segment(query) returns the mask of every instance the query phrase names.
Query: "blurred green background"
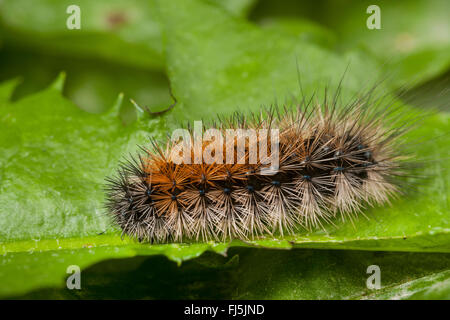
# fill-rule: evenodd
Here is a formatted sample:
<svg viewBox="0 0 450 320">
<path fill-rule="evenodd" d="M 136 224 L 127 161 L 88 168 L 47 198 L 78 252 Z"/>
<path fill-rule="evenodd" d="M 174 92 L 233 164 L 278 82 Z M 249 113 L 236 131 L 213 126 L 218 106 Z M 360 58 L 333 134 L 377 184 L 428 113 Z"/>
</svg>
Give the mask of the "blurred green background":
<svg viewBox="0 0 450 320">
<path fill-rule="evenodd" d="M 267 38 L 266 48 L 268 52 L 290 47 L 282 39 L 298 42 L 299 55 L 318 58 L 308 69 L 309 60 L 299 61 L 306 70 L 306 86 L 312 86 L 338 62 L 338 79 L 348 62 L 356 69 L 350 79 L 350 87 L 359 85 L 359 79 L 376 81 L 380 74 L 387 74 L 386 86 L 395 93 L 403 93 L 401 100 L 424 110 L 437 109 L 444 113 L 450 110 L 450 26 L 448 16 L 450 6 L 448 0 L 359 1 L 355 0 L 315 1 L 225 0 L 193 1 L 191 6 L 179 7 L 175 4 L 161 11 L 157 0 L 77 0 L 0 0 L 0 83 L 17 77 L 21 80 L 12 92 L 11 101 L 15 102 L 45 90 L 63 70 L 66 78 L 62 93 L 69 100 L 88 113 L 101 113 L 111 108 L 120 92 L 125 95 L 120 113 L 123 124 L 131 125 L 136 117 L 130 98 L 157 111 L 163 109 L 172 102 L 169 92 L 169 79 L 174 85 L 174 92 L 181 102 L 180 111 L 167 121 L 184 120 L 182 114 L 211 115 L 226 109 L 227 104 L 237 105 L 245 94 L 250 103 L 258 104 L 270 95 L 284 94 L 279 92 L 259 94 L 257 84 L 254 92 L 236 93 L 236 99 L 226 93 L 239 91 L 228 80 L 243 70 L 254 71 L 256 63 L 249 58 L 258 48 L 242 49 L 245 55 L 239 66 L 218 78 L 213 73 L 223 60 L 232 59 L 225 46 L 234 46 L 237 53 L 247 40 L 240 32 L 247 34 L 249 44 Z M 375 240 L 366 249 L 381 251 L 291 249 L 284 250 L 232 247 L 226 257 L 210 252 L 184 255 L 191 259 L 180 266 L 161 255 L 136 257 L 111 260 L 108 252 L 103 259 L 86 260 L 82 291 L 70 291 L 64 288 L 64 272 L 59 271 L 58 278 L 40 282 L 26 272 L 22 282 L 36 283 L 31 285 L 11 282 L 1 297 L 66 299 L 89 298 L 164 298 L 333 299 L 389 298 L 450 299 L 450 244 L 448 240 L 448 213 L 444 212 L 443 237 L 427 238 L 427 246 L 432 247 L 435 240 L 440 243 L 440 253 L 429 253 L 425 245 L 413 252 L 395 253 L 401 246 L 394 244 L 378 248 Z M 205 39 L 203 43 L 191 33 L 182 34 L 184 19 L 177 25 L 168 24 L 169 16 L 176 21 L 178 15 L 198 24 L 197 34 L 207 34 L 207 23 L 208 8 L 219 17 L 224 17 L 224 29 L 210 36 L 224 45 L 223 56 L 212 57 L 196 87 L 195 69 L 198 62 L 188 47 L 192 43 L 208 52 L 214 46 Z M 383 289 L 377 291 L 367 290 L 365 268 L 372 263 L 382 266 Z M 376 3 L 381 9 L 381 30 L 369 30 L 366 26 L 366 7 Z M 67 8 L 72 3 L 81 7 L 81 30 L 66 30 Z M 9 261 L 6 248 L 2 265 L 34 263 L 26 256 Z M 177 55 L 177 43 L 187 42 L 186 56 Z M 13 274 L 15 268 L 4 269 L 0 268 L 0 278 Z M 223 89 L 223 104 L 214 101 L 218 89 Z M 10 247 L 10 237 L 4 236 L 0 241 Z M 276 74 L 266 82 L 277 81 L 284 76 Z M 275 62 L 262 54 L 261 61 Z M 60 256 L 71 256 L 73 247 Z M 230 26 L 231 31 L 236 38 L 226 37 Z M 245 73 L 239 73 L 239 80 L 245 82 Z M 53 260 L 43 257 L 42 266 Z M 194 103 L 204 103 L 189 111 Z M 448 200 L 443 200 L 444 208 L 448 208 Z M 52 250 L 40 254 L 51 256 Z M 367 64 L 358 70 L 361 62 Z M 445 188 L 442 197 L 449 193 Z M 80 243 L 90 243 L 83 238 Z M 263 78 L 265 69 L 258 76 Z M 16 276 L 23 277 L 18 270 Z"/>
<path fill-rule="evenodd" d="M 70 1 L 37 0 L 32 3 L 26 0 L 2 0 L 0 9 L 1 29 L 0 81 L 19 76 L 23 80 L 14 92 L 13 100 L 41 90 L 51 83 L 60 71 L 65 70 L 68 76 L 64 94 L 82 108 L 94 112 L 99 112 L 111 107 L 119 91 L 157 109 L 170 102 L 167 87 L 167 81 L 160 24 L 155 1 L 134 0 L 130 1 L 112 0 L 89 1 L 85 0 L 75 2 L 82 8 L 82 29 L 67 32 L 65 11 Z M 357 49 L 379 61 L 379 66 L 395 74 L 390 80 L 395 82 L 395 86 L 418 86 L 434 80 L 440 83 L 436 90 L 448 88 L 449 45 L 448 0 L 374 1 L 382 8 L 382 29 L 374 31 L 366 28 L 367 8 L 372 2 L 343 0 L 331 1 L 307 1 L 285 0 L 280 1 L 230 0 L 216 2 L 237 17 L 246 19 L 265 29 L 289 34 L 328 50 L 342 53 Z"/>
</svg>

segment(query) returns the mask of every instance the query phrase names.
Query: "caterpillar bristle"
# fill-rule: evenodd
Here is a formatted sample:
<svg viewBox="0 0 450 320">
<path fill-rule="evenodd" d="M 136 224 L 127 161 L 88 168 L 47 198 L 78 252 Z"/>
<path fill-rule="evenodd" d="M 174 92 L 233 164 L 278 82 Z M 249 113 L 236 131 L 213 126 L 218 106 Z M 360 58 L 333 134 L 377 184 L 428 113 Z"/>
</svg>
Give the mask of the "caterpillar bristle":
<svg viewBox="0 0 450 320">
<path fill-rule="evenodd" d="M 226 138 L 227 130 L 254 129 L 258 134 L 250 137 L 241 149 L 237 138 L 201 141 L 197 145 L 201 155 L 208 154 L 214 161 L 197 160 L 195 155 L 196 129 L 188 125 L 188 133 L 195 138 L 191 142 L 195 149 L 182 154 L 187 161 L 180 163 L 173 160 L 174 155 L 181 156 L 176 141 L 169 140 L 164 146 L 152 139 L 150 149 L 142 148 L 143 153 L 123 163 L 116 176 L 107 180 L 107 208 L 116 223 L 122 228 L 122 233 L 150 243 L 240 239 L 245 240 L 264 235 L 281 234 L 294 234 L 300 228 L 311 230 L 324 227 L 338 218 L 352 221 L 368 207 L 388 204 L 401 192 L 397 179 L 407 175 L 405 165 L 410 157 L 402 153 L 402 141 L 398 138 L 409 130 L 409 125 L 399 125 L 398 110 L 390 108 L 377 108 L 371 100 L 372 91 L 340 107 L 340 89 L 335 94 L 321 103 L 314 103 L 314 96 L 309 99 L 303 98 L 298 107 L 262 108 L 260 112 L 247 115 L 235 113 L 228 118 L 221 118 L 212 124 Z M 278 147 L 277 169 L 273 169 L 268 163 L 254 157 L 254 150 L 260 153 L 265 150 L 260 146 L 267 146 L 270 152 L 265 151 L 266 160 L 274 154 L 274 146 Z M 202 125 L 200 130 L 203 135 L 212 126 Z M 267 133 L 274 129 L 278 130 L 277 139 Z M 227 160 L 217 161 L 219 155 Z"/>
</svg>

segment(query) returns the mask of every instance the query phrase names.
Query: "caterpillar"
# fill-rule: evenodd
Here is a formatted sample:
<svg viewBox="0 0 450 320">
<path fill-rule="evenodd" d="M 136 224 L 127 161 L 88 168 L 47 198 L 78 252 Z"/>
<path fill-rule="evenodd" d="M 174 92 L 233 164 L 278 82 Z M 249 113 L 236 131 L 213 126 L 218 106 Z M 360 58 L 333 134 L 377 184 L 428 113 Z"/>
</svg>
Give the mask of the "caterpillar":
<svg viewBox="0 0 450 320">
<path fill-rule="evenodd" d="M 371 92 L 358 96 L 343 105 L 339 90 L 332 96 L 326 93 L 320 103 L 313 95 L 294 104 L 277 107 L 261 108 L 260 112 L 247 114 L 237 113 L 208 125 L 201 125 L 200 131 L 189 126 L 184 133 L 184 144 L 171 138 L 161 144 L 152 138 L 149 147 L 141 147 L 142 152 L 121 163 L 116 175 L 107 179 L 107 208 L 115 223 L 122 229 L 122 233 L 142 241 L 153 243 L 209 240 L 224 241 L 234 239 L 246 240 L 265 235 L 293 234 L 300 228 L 311 230 L 322 227 L 338 218 L 352 221 L 369 206 L 386 205 L 401 193 L 398 179 L 406 176 L 409 156 L 404 151 L 402 137 L 411 127 L 401 122 L 398 110 L 390 105 L 379 107 L 372 101 Z M 210 128 L 215 128 L 215 139 L 200 139 Z M 253 133 L 246 136 L 227 136 L 230 130 Z M 266 159 L 277 157 L 275 169 Z M 254 156 L 255 151 L 266 154 L 266 158 Z M 277 135 L 269 135 L 274 129 Z"/>
</svg>

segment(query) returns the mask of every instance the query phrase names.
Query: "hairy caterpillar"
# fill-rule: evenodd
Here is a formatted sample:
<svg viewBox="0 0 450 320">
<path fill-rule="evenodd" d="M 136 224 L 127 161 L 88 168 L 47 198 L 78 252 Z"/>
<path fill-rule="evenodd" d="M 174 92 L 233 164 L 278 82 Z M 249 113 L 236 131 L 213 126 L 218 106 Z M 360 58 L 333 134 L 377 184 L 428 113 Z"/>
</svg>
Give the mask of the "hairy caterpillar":
<svg viewBox="0 0 450 320">
<path fill-rule="evenodd" d="M 197 143 L 202 155 L 208 150 L 213 162 L 196 158 L 195 151 L 182 151 L 184 162 L 173 161 L 174 153 L 180 157 L 176 142 L 169 140 L 164 147 L 152 140 L 152 150 L 143 147 L 144 153 L 122 164 L 116 177 L 108 178 L 107 197 L 107 207 L 114 220 L 121 227 L 122 232 L 143 241 L 155 242 L 180 241 L 185 239 L 204 240 L 248 239 L 260 235 L 278 233 L 293 233 L 300 227 L 311 229 L 317 228 L 339 216 L 343 219 L 351 220 L 367 206 L 383 205 L 399 194 L 398 179 L 406 175 L 405 164 L 409 158 L 402 151 L 402 139 L 397 139 L 410 129 L 409 124 L 399 124 L 399 116 L 394 108 L 388 107 L 377 108 L 371 98 L 371 91 L 342 105 L 339 88 L 331 98 L 326 92 L 323 102 L 319 103 L 312 97 L 308 99 L 304 98 L 296 106 L 264 109 L 258 114 L 236 114 L 213 125 L 226 137 L 226 129 L 253 129 L 259 133 L 244 144 L 238 157 L 239 137 L 224 141 L 217 139 L 199 142 L 193 129 L 189 129 L 191 147 Z M 251 161 L 253 150 L 262 150 L 260 145 L 266 145 L 272 157 L 276 141 L 278 149 L 277 170 L 267 170 L 267 164 L 259 159 Z M 274 128 L 278 129 L 278 139 L 260 133 Z M 219 154 L 231 161 L 216 161 Z"/>
</svg>

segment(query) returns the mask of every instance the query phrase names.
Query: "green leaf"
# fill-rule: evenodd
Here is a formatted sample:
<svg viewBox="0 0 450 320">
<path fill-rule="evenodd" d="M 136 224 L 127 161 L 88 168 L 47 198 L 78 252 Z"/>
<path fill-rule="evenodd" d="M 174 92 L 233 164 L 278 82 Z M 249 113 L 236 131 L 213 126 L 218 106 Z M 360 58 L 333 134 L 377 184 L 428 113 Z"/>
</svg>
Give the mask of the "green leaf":
<svg viewBox="0 0 450 320">
<path fill-rule="evenodd" d="M 261 27 L 279 32 L 284 32 L 297 37 L 303 41 L 316 44 L 324 48 L 333 49 L 337 41 L 337 37 L 333 32 L 322 25 L 307 19 L 283 17 L 272 17 L 263 19 L 260 23 Z"/>
<path fill-rule="evenodd" d="M 424 277 L 429 277 L 429 285 L 443 285 L 450 275 L 448 269 L 450 262 L 450 255 L 433 254 L 395 253 L 379 252 L 373 253 L 358 251 L 292 250 L 287 254 L 281 251 L 255 250 L 240 256 L 240 267 L 237 271 L 236 276 L 239 280 L 234 298 L 243 299 L 370 299 L 406 298 L 415 291 L 409 283 L 413 281 L 424 283 L 421 287 L 425 288 Z M 367 268 L 372 265 L 377 265 L 380 270 L 381 290 L 367 289 L 366 281 L 373 272 L 367 273 Z M 401 297 L 396 287 L 410 288 L 404 291 Z"/>
<path fill-rule="evenodd" d="M 225 245 L 215 244 L 195 244 L 190 246 L 173 244 L 167 245 L 144 246 L 128 241 L 121 243 L 117 237 L 106 237 L 103 244 L 99 244 L 98 239 L 93 239 L 87 237 L 71 240 L 60 239 L 52 240 L 61 248 L 57 250 L 34 250 L 30 248 L 26 251 L 9 253 L 0 258 L 0 278 L 2 285 L 0 289 L 0 297 L 9 297 L 22 294 L 38 288 L 60 287 L 63 279 L 68 276 L 67 271 L 68 266 L 75 265 L 83 269 L 103 260 L 134 257 L 141 255 L 163 255 L 179 264 L 183 261 L 200 256 L 204 251 L 210 250 L 223 255 L 225 249 Z"/>
<path fill-rule="evenodd" d="M 337 39 L 335 48 L 340 51 L 349 50 L 359 46 L 378 59 L 380 63 L 391 75 L 390 80 L 397 87 L 422 83 L 448 71 L 450 66 L 450 38 L 449 34 L 450 26 L 448 15 L 450 4 L 447 0 L 401 0 L 395 1 L 383 0 L 371 1 L 367 0 L 361 1 L 346 0 L 337 2 L 325 0 L 317 2 L 297 1 L 283 1 L 279 2 L 261 1 L 252 14 L 252 19 L 263 24 L 267 21 L 289 19 L 290 21 L 310 19 L 333 31 Z M 368 29 L 366 25 L 367 18 L 372 14 L 365 12 L 370 5 L 377 5 L 380 9 L 381 29 Z M 313 37 L 317 34 L 309 32 Z"/>
<path fill-rule="evenodd" d="M 345 15 L 338 21 L 334 20 L 331 22 L 342 36 L 342 46 L 352 47 L 356 44 L 362 44 L 375 54 L 379 59 L 387 64 L 387 68 L 393 73 L 393 82 L 398 86 L 414 83 L 422 83 L 450 69 L 450 38 L 449 34 L 450 26 L 447 14 L 450 10 L 450 2 L 443 0 L 417 0 L 411 1 L 364 1 L 347 5 L 342 11 Z M 380 6 L 382 29 L 374 30 L 358 27 L 360 22 L 370 15 L 365 13 L 365 9 L 372 4 Z"/>
<path fill-rule="evenodd" d="M 14 99 L 42 90 L 62 70 L 66 71 L 69 78 L 63 93 L 83 109 L 92 112 L 101 112 L 109 107 L 119 92 L 125 92 L 124 108 L 121 113 L 124 122 L 128 123 L 134 119 L 134 109 L 129 102 L 130 97 L 156 111 L 171 103 L 166 76 L 162 72 L 164 65 L 162 54 L 161 31 L 155 1 L 135 0 L 126 2 L 120 1 L 80 1 L 76 3 L 81 9 L 81 30 L 67 30 L 66 21 L 70 15 L 66 13 L 66 8 L 74 3 L 68 1 L 36 0 L 31 7 L 26 1 L 7 1 L 0 2 L 0 36 L 2 29 L 6 41 L 5 45 L 0 51 L 0 81 L 20 75 L 24 80 L 14 92 Z M 255 0 L 237 0 L 214 1 L 235 16 L 245 16 Z"/>
<path fill-rule="evenodd" d="M 67 80 L 62 93 L 84 110 L 94 113 L 103 112 L 109 108 L 116 98 L 119 91 L 124 93 L 123 107 L 121 113 L 123 121 L 127 124 L 134 119 L 134 108 L 129 101 L 131 97 L 143 105 L 147 105 L 154 110 L 159 110 L 164 108 L 172 102 L 169 91 L 167 77 L 161 72 L 144 70 L 101 61 L 63 57 L 59 57 L 20 50 L 8 47 L 0 51 L 0 68 L 2 72 L 0 79 L 4 80 L 19 76 L 23 81 L 14 89 L 13 100 L 17 100 L 30 94 L 38 92 L 47 87 L 60 71 L 64 70 L 67 75 Z"/>
<path fill-rule="evenodd" d="M 2 84 L 2 86 L 0 86 L 0 102 L 1 102 L 5 103 L 9 101 L 12 95 L 15 88 L 18 84 L 20 82 L 18 78 L 11 80 Z"/>
<path fill-rule="evenodd" d="M 398 253 L 328 250 L 266 250 L 246 248 L 231 248 L 226 257 L 211 253 L 206 253 L 179 266 L 161 256 L 141 257 L 130 259 L 115 259 L 95 264 L 83 270 L 81 274 L 81 290 L 68 290 L 62 280 L 53 289 L 49 288 L 34 291 L 18 298 L 33 299 L 196 299 L 406 299 L 410 298 L 441 299 L 448 299 L 450 286 L 450 254 Z M 380 271 L 380 289 L 368 289 L 366 282 L 373 272 L 367 273 L 367 268 L 372 265 L 378 266 Z M 86 250 L 86 255 L 100 254 L 101 251 Z M 47 273 L 44 266 L 41 271 Z M 66 265 L 61 265 L 65 272 Z"/>
<path fill-rule="evenodd" d="M 299 96 L 299 84 L 297 62 L 301 73 L 302 86 L 307 96 L 315 91 L 319 96 L 327 85 L 331 90 L 337 86 L 348 67 L 348 75 L 343 86 L 349 95 L 361 90 L 361 84 L 368 84 L 368 73 L 375 79 L 379 73 L 375 62 L 362 56 L 358 51 L 352 52 L 345 56 L 337 55 L 294 37 L 271 30 L 262 30 L 249 23 L 237 21 L 216 7 L 196 1 L 186 4 L 171 1 L 170 3 L 161 3 L 162 21 L 165 25 L 168 74 L 176 94 L 182 98 L 173 119 L 188 118 L 193 119 L 210 118 L 219 113 L 230 113 L 236 110 L 257 110 L 262 104 L 269 105 L 279 99 L 280 104 L 294 96 Z M 176 6 L 181 6 L 187 10 L 175 10 Z M 188 12 L 196 12 L 194 16 Z M 203 23 L 198 23 L 200 17 Z"/>
<path fill-rule="evenodd" d="M 392 285 L 382 289 L 380 292 L 376 292 L 363 297 L 363 299 L 393 299 L 397 300 L 400 299 L 423 300 L 446 300 L 450 299 L 450 269 L 442 272 L 436 273 L 412 280 L 396 285 Z"/>
<path fill-rule="evenodd" d="M 0 244 L 3 255 L 0 259 L 0 282 L 8 280 L 9 286 L 0 288 L 0 295 L 9 296 L 45 286 L 52 286 L 60 282 L 68 265 L 77 264 L 83 267 L 108 258 L 142 255 L 163 254 L 178 262 L 201 255 L 205 250 L 224 252 L 228 246 L 255 246 L 279 248 L 303 247 L 378 250 L 449 252 L 448 172 L 440 161 L 430 164 L 425 171 L 437 178 L 418 186 L 420 190 L 414 197 L 397 201 L 392 208 L 377 208 L 368 212 L 369 220 L 359 219 L 354 226 L 338 222 L 335 228 L 276 239 L 268 238 L 248 242 L 234 241 L 229 244 L 208 243 L 157 245 L 139 244 L 129 239 L 121 240 L 117 227 L 111 225 L 103 208 L 104 195 L 102 191 L 105 176 L 112 173 L 120 160 L 149 137 L 162 137 L 180 121 L 216 117 L 217 113 L 229 113 L 239 108 L 253 110 L 298 92 L 296 59 L 300 68 L 305 92 L 322 91 L 325 84 L 334 89 L 348 65 L 349 56 L 343 57 L 302 41 L 295 37 L 273 31 L 266 31 L 232 16 L 213 4 L 197 1 L 160 1 L 159 6 L 165 33 L 168 73 L 179 104 L 163 118 L 143 119 L 125 128 L 118 118 L 120 103 L 112 110 L 102 115 L 86 113 L 64 98 L 55 86 L 12 103 L 4 99 L 0 103 L 0 177 Z M 368 75 L 376 77 L 376 64 L 355 51 L 351 55 L 352 61 L 343 87 L 350 94 L 357 92 Z M 432 138 L 448 131 L 448 116 L 437 115 L 427 119 L 411 137 Z M 449 136 L 417 145 L 417 153 L 437 159 L 445 158 Z M 0 87 L 0 97 L 8 97 L 12 86 L 8 83 Z M 38 271 L 53 263 L 59 264 L 43 278 Z M 24 263 L 40 266 L 37 271 L 25 271 L 17 266 Z M 84 247 L 92 247 L 93 255 Z"/>
<path fill-rule="evenodd" d="M 27 0 L 5 0 L 0 2 L 0 18 L 4 27 L 3 36 L 6 43 L 18 46 L 24 46 L 33 48 L 42 52 L 80 57 L 100 58 L 105 60 L 141 68 L 163 70 L 164 66 L 161 37 L 161 29 L 155 0 L 131 0 L 126 2 L 119 0 L 99 0 L 95 1 L 83 0 L 75 2 L 68 0 L 35 0 L 31 6 Z M 215 1 L 237 16 L 243 15 L 249 8 L 254 0 Z M 66 23 L 70 15 L 66 12 L 68 7 L 74 4 L 79 5 L 81 16 L 81 30 L 68 30 Z"/>
</svg>

